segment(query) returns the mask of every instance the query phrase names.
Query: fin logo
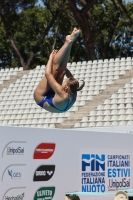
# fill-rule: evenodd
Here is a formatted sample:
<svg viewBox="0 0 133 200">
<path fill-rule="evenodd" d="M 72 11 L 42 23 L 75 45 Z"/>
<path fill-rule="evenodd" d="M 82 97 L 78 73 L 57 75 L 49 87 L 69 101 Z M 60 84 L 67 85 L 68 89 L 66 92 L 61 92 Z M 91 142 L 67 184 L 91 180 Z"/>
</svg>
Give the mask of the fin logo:
<svg viewBox="0 0 133 200">
<path fill-rule="evenodd" d="M 57 146 L 53 143 L 43 143 L 39 144 L 36 148 L 34 152 L 33 158 L 36 159 L 49 159 L 53 154 L 55 150 L 55 146 Z"/>
<path fill-rule="evenodd" d="M 34 200 L 42 200 L 40 199 L 45 200 L 52 200 L 54 196 L 55 192 L 55 187 L 43 187 L 39 189 L 38 189 L 34 197 Z"/>
<path fill-rule="evenodd" d="M 55 169 L 55 165 L 43 165 L 39 167 L 38 167 L 34 174 L 33 181 L 47 181 L 51 179 L 54 173 Z"/>
<path fill-rule="evenodd" d="M 93 171 L 101 171 L 99 170 L 105 171 L 105 154 L 97 155 L 99 154 L 82 154 L 82 171 L 89 171 L 86 169 L 89 167 L 90 170 Z"/>
</svg>

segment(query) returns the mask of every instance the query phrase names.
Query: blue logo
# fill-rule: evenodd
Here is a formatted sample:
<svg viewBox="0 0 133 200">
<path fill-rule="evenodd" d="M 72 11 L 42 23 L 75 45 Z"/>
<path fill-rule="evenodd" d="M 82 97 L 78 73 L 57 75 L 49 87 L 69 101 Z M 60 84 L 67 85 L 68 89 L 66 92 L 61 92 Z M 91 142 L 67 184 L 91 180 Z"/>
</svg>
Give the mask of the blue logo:
<svg viewBox="0 0 133 200">
<path fill-rule="evenodd" d="M 11 178 L 12 179 L 21 179 L 22 175 L 21 172 L 13 172 L 13 170 L 8 170 L 8 174 Z"/>
<path fill-rule="evenodd" d="M 11 176 L 12 179 L 12 170 L 8 170 L 8 175 Z"/>
<path fill-rule="evenodd" d="M 86 171 L 87 169 L 85 168 L 89 167 L 91 171 L 100 171 L 101 168 L 103 172 L 104 170 L 105 172 L 105 154 L 100 155 L 96 154 L 82 154 L 82 171 Z"/>
</svg>

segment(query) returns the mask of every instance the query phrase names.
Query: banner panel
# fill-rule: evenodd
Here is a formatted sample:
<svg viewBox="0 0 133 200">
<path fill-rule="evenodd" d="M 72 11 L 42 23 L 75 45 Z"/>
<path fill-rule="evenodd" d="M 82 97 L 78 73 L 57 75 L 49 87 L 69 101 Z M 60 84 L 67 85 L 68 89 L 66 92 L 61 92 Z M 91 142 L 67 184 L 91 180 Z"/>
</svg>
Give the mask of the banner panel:
<svg viewBox="0 0 133 200">
<path fill-rule="evenodd" d="M 52 129 L 20 127 L 4 126 L 0 126 L 0 134 L 1 138 L 0 143 L 0 189 L 0 200 L 51 200 L 64 199 L 65 193 L 76 191 L 89 190 L 91 184 L 91 189 L 94 193 L 96 186 L 96 191 L 100 190 L 104 191 L 108 191 L 110 188 L 114 190 L 120 187 L 124 187 L 125 181 L 127 189 L 133 186 L 132 170 L 133 165 L 132 161 L 133 149 L 133 135 L 131 134 L 100 132 L 83 131 L 78 130 Z M 95 174 L 87 175 L 90 173 L 99 173 L 96 181 Z M 112 158 L 112 155 L 122 156 L 122 158 L 118 157 Z M 96 185 L 100 184 L 100 186 Z"/>
</svg>

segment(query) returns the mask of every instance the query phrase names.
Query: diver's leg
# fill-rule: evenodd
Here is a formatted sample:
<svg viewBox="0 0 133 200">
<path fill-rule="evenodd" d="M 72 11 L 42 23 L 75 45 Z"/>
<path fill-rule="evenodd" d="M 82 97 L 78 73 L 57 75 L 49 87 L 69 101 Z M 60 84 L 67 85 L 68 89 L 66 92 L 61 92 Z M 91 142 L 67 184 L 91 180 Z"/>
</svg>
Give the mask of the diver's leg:
<svg viewBox="0 0 133 200">
<path fill-rule="evenodd" d="M 74 29 L 71 35 L 68 35 L 66 38 L 66 42 L 70 44 L 67 47 L 66 49 L 65 47 L 65 43 L 62 48 L 58 51 L 53 60 L 53 72 L 54 74 L 54 69 L 57 69 L 58 67 L 58 73 L 56 79 L 56 81 L 60 84 L 62 84 L 64 76 L 66 73 L 67 62 L 68 62 L 72 46 L 73 42 L 75 41 L 78 36 L 80 32 L 80 30 L 79 30 L 75 28 Z M 65 52 L 64 50 L 65 49 Z"/>
</svg>

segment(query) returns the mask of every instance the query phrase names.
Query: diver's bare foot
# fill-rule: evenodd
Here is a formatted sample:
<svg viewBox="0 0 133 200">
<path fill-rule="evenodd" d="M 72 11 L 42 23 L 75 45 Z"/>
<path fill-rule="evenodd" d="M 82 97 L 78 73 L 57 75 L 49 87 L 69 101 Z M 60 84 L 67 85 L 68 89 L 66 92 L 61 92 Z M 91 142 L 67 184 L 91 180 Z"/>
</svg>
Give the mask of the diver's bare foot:
<svg viewBox="0 0 133 200">
<path fill-rule="evenodd" d="M 66 41 L 67 41 L 71 43 L 75 41 L 78 36 L 79 36 L 80 30 L 79 30 L 76 28 L 74 28 L 72 33 L 70 34 L 72 35 L 67 35 L 66 37 Z"/>
</svg>

